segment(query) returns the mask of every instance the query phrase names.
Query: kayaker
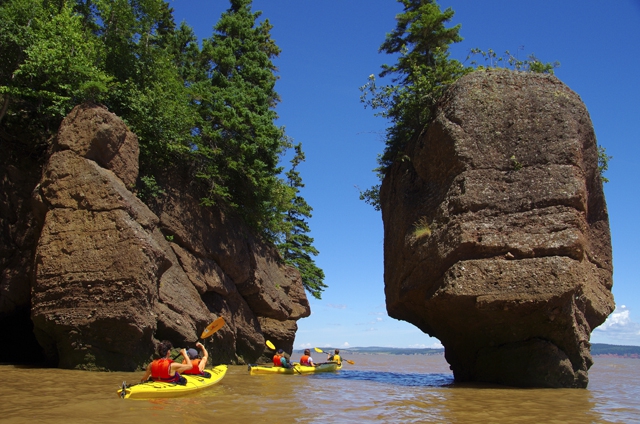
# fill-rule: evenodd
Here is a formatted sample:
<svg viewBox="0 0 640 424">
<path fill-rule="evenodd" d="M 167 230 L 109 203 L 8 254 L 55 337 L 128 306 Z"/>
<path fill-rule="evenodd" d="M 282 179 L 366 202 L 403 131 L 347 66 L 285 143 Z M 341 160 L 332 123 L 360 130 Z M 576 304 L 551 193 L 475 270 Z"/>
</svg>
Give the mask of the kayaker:
<svg viewBox="0 0 640 424">
<path fill-rule="evenodd" d="M 195 346 L 201 350 L 201 355 L 199 355 L 197 350 L 190 347 L 187 351 L 187 356 L 191 361 L 192 367 L 189 369 L 182 372 L 182 374 L 197 375 L 204 375 L 204 370 L 206 366 L 208 359 L 208 353 L 202 343 L 197 342 Z M 184 357 L 182 363 L 186 365 L 186 357 Z"/>
<path fill-rule="evenodd" d="M 313 360 L 310 355 L 310 351 L 309 349 L 305 349 L 303 354 L 300 359 L 300 365 L 307 366 L 315 367 L 316 366 L 313 361 Z"/>
<path fill-rule="evenodd" d="M 341 357 L 339 354 L 339 349 L 335 349 L 334 353 L 332 356 L 329 352 L 327 360 L 330 361 L 338 363 L 339 366 L 341 363 Z"/>
<path fill-rule="evenodd" d="M 291 365 L 285 356 L 283 349 L 278 349 L 278 350 L 274 356 L 273 359 L 274 366 L 286 368 L 291 368 Z"/>
<path fill-rule="evenodd" d="M 158 353 L 160 358 L 153 361 L 148 365 L 141 382 L 146 382 L 150 376 L 152 380 L 156 381 L 173 382 L 182 384 L 186 383 L 186 380 L 178 374 L 193 367 L 185 349 L 181 349 L 181 354 L 186 360 L 186 364 L 183 364 L 175 362 L 171 359 L 171 350 L 174 346 L 167 340 L 161 342 L 158 348 Z"/>
</svg>

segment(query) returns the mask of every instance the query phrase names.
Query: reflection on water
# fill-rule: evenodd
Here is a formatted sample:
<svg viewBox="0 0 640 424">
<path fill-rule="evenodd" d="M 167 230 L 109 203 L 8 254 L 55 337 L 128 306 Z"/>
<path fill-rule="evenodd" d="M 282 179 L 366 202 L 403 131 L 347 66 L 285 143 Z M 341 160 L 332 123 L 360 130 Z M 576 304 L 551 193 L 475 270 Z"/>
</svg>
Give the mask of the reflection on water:
<svg viewBox="0 0 640 424">
<path fill-rule="evenodd" d="M 313 375 L 249 375 L 246 366 L 232 366 L 224 379 L 212 388 L 189 397 L 157 400 L 122 400 L 115 395 L 123 380 L 135 383 L 142 373 L 93 373 L 76 371 L 0 365 L 4 383 L 0 386 L 0 416 L 3 423 L 109 423 L 113 422 L 160 423 L 201 423 L 222 422 L 234 423 L 319 422 L 358 423 L 362 422 L 511 423 L 627 423 L 640 422 L 640 359 L 596 358 L 590 373 L 589 389 L 516 389 L 497 386 L 456 385 L 443 356 L 420 356 L 350 355 L 356 365 L 345 365 L 341 372 Z"/>
</svg>

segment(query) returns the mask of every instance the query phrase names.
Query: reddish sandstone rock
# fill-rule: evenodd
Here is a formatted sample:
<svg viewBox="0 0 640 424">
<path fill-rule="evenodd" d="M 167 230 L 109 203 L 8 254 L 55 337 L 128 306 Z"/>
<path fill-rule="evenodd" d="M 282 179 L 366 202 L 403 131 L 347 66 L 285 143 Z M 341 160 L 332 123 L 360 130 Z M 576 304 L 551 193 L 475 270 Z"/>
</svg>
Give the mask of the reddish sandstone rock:
<svg viewBox="0 0 640 424">
<path fill-rule="evenodd" d="M 607 211 L 598 167 L 597 144 L 588 112 L 579 97 L 553 76 L 505 71 L 477 71 L 457 81 L 435 109 L 435 120 L 404 152 L 409 159 L 392 166 L 382 185 L 381 197 L 385 235 L 385 289 L 388 314 L 410 322 L 442 342 L 457 381 L 482 381 L 521 386 L 586 387 L 591 363 L 589 335 L 613 311 L 611 245 Z"/>
<path fill-rule="evenodd" d="M 96 161 L 101 166 L 112 171 L 129 187 L 135 185 L 138 175 L 138 164 L 139 148 L 137 136 L 129 130 L 123 121 L 105 108 L 91 103 L 85 103 L 74 108 L 63 121 L 53 148 L 60 150 L 70 150 L 82 157 Z"/>
<path fill-rule="evenodd" d="M 43 171 L 41 180 L 34 192 L 33 222 L 41 226 L 40 236 L 35 243 L 34 272 L 26 282 L 32 281 L 30 303 L 34 334 L 50 363 L 66 368 L 133 370 L 144 366 L 152 355 L 159 340 L 169 339 L 177 346 L 191 346 L 198 340 L 204 328 L 217 317 L 224 316 L 227 325 L 204 342 L 213 363 L 255 363 L 265 352 L 265 338 L 278 334 L 286 345 L 293 345 L 297 320 L 311 314 L 298 271 L 284 265 L 276 250 L 253 236 L 242 222 L 217 209 L 202 207 L 196 194 L 191 192 L 188 183 L 165 175 L 166 195 L 155 200 L 153 211 L 129 190 L 137 175 L 137 140 L 120 119 L 98 106 L 84 105 L 75 109 L 61 126 L 57 144 Z M 11 299 L 7 296 L 2 296 L 0 306 Z M 15 297 L 25 292 L 15 289 Z"/>
</svg>

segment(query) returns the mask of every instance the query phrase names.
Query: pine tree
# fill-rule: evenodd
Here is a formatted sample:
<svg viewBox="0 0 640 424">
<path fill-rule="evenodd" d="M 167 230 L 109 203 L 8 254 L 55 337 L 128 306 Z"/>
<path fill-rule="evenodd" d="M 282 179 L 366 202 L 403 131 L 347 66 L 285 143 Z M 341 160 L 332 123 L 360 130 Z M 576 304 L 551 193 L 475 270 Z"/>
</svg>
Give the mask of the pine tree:
<svg viewBox="0 0 640 424">
<path fill-rule="evenodd" d="M 187 53 L 176 48 L 178 34 L 169 5 L 162 0 L 87 0 L 76 5 L 77 9 L 84 17 L 86 27 L 98 35 L 103 44 L 101 65 L 115 79 L 108 93 L 101 101 L 113 112 L 124 119 L 139 138 L 141 150 L 141 170 L 144 174 L 151 167 L 173 161 L 178 154 L 189 156 L 192 140 L 191 130 L 195 126 L 196 114 L 179 65 L 183 63 L 182 57 Z M 187 40 L 192 51 L 196 41 L 192 38 Z"/>
<path fill-rule="evenodd" d="M 327 287 L 323 282 L 325 276 L 323 270 L 317 267 L 312 257 L 318 255 L 318 251 L 312 244 L 314 239 L 308 235 L 310 229 L 306 219 L 311 217 L 312 207 L 308 205 L 304 198 L 299 195 L 300 190 L 304 185 L 297 169 L 298 165 L 306 159 L 300 143 L 294 146 L 295 155 L 291 161 L 292 167 L 286 174 L 288 186 L 293 190 L 294 195 L 289 209 L 284 219 L 288 230 L 284 236 L 284 240 L 278 247 L 286 263 L 295 266 L 300 272 L 305 289 L 317 299 L 321 299 L 321 292 Z"/>
<path fill-rule="evenodd" d="M 389 119 L 392 125 L 387 129 L 387 137 L 385 151 L 379 160 L 380 168 L 376 170 L 383 177 L 388 167 L 395 161 L 403 158 L 403 150 L 407 143 L 428 124 L 432 107 L 440 97 L 445 88 L 473 69 L 466 68 L 456 60 L 449 59 L 448 49 L 450 44 L 461 41 L 459 34 L 460 24 L 446 29 L 445 24 L 453 18 L 454 12 L 449 8 L 442 12 L 435 0 L 397 0 L 404 5 L 404 12 L 396 16 L 397 24 L 395 29 L 387 35 L 379 50 L 399 57 L 394 65 L 383 65 L 379 77 L 391 76 L 393 84 L 382 87 L 376 85 L 375 77 L 371 75 L 367 84 L 361 87 L 363 103 L 373 109 L 381 109 L 378 115 Z"/>
<path fill-rule="evenodd" d="M 97 66 L 99 46 L 97 39 L 83 27 L 81 18 L 76 15 L 68 2 L 57 3 L 40 0 L 8 0 L 0 2 L 0 123 L 0 134 L 7 139 L 12 139 L 12 130 L 18 133 L 39 132 L 43 139 L 56 131 L 60 121 L 75 105 L 87 97 L 87 87 L 105 86 L 110 77 Z M 28 135 L 24 144 L 33 143 Z"/>
<path fill-rule="evenodd" d="M 280 98 L 274 90 L 276 81 L 275 70 L 272 60 L 280 51 L 270 36 L 271 25 L 267 19 L 257 24 L 261 12 L 251 12 L 251 0 L 231 0 L 231 6 L 222 16 L 214 28 L 213 36 L 203 41 L 201 64 L 205 67 L 200 71 L 210 77 L 198 84 L 195 89 L 199 104 L 200 122 L 198 129 L 200 140 L 196 153 L 201 157 L 199 176 L 209 183 L 209 195 L 204 202 L 211 204 L 223 200 L 238 210 L 248 222 L 258 229 L 269 227 L 280 209 L 284 200 L 281 182 L 276 176 L 283 170 L 278 166 L 279 156 L 286 144 L 284 130 L 274 124 L 277 115 L 274 109 Z M 266 234 L 278 230 L 267 228 Z"/>
</svg>

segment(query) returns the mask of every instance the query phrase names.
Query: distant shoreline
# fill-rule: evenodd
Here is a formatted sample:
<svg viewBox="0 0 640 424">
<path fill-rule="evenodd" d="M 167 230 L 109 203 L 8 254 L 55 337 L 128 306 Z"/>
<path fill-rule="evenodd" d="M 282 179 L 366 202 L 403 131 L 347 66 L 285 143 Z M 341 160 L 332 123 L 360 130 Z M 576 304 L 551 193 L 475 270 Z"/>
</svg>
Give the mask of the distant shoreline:
<svg viewBox="0 0 640 424">
<path fill-rule="evenodd" d="M 340 348 L 341 353 L 348 354 L 393 355 L 441 355 L 445 353 L 443 348 L 436 349 L 430 348 L 404 348 L 384 347 L 372 346 L 370 347 L 358 347 Z M 640 359 L 640 346 L 625 346 L 595 343 L 591 345 L 591 354 L 595 357 L 612 357 Z M 326 352 L 332 352 L 336 348 L 330 347 L 321 347 Z M 293 353 L 302 353 L 304 349 L 295 349 Z"/>
</svg>

